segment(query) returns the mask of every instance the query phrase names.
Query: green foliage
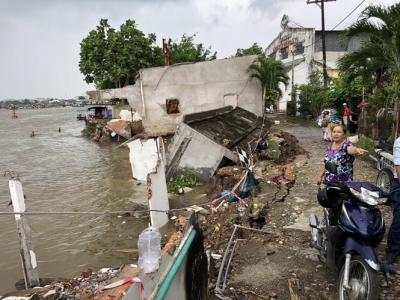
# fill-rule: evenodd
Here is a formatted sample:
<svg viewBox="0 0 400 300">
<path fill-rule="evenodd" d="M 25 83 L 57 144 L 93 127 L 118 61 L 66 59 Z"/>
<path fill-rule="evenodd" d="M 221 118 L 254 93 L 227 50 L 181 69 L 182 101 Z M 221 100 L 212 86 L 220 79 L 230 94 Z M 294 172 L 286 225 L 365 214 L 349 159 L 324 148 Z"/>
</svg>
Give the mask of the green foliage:
<svg viewBox="0 0 400 300">
<path fill-rule="evenodd" d="M 359 148 L 361 148 L 373 153 L 374 151 L 374 141 L 372 139 L 366 138 L 364 137 L 359 140 L 356 145 Z"/>
<path fill-rule="evenodd" d="M 331 79 L 324 108 L 333 108 L 337 109 L 339 115 L 343 115 L 343 102 L 349 103 L 349 104 L 354 111 L 356 106 L 358 105 L 362 98 L 363 91 L 368 90 L 368 85 L 366 80 L 359 76 L 352 81 L 348 81 L 345 77 L 341 77 L 337 79 Z"/>
<path fill-rule="evenodd" d="M 316 117 L 321 113 L 322 109 L 327 108 L 333 108 L 337 110 L 339 115 L 343 115 L 343 102 L 349 103 L 351 99 L 357 98 L 361 99 L 363 91 L 368 90 L 368 85 L 365 85 L 367 81 L 360 77 L 354 78 L 354 80 L 350 82 L 345 77 L 335 78 L 329 78 L 327 88 L 324 87 L 323 82 L 323 76 L 321 71 L 315 70 L 310 75 L 308 84 L 298 87 L 301 91 L 299 98 L 299 102 L 300 106 L 298 110 L 302 115 L 310 114 Z M 352 103 L 353 110 L 358 103 Z"/>
<path fill-rule="evenodd" d="M 348 27 L 344 33 L 344 42 L 348 43 L 352 37 L 365 36 L 364 40 L 361 47 L 355 51 L 348 53 L 338 60 L 338 67 L 344 77 L 351 81 L 358 76 L 368 79 L 373 77 L 373 93 L 372 102 L 379 101 L 379 90 L 385 88 L 385 83 L 392 83 L 394 97 L 398 102 L 400 98 L 400 25 L 399 17 L 400 13 L 400 2 L 391 6 L 373 5 L 367 7 L 360 15 L 357 21 Z M 393 129 L 391 139 L 395 138 L 397 127 Z M 396 113 L 396 120 L 399 118 Z"/>
<path fill-rule="evenodd" d="M 296 101 L 288 101 L 287 104 L 287 115 L 291 116 L 295 116 L 297 111 L 297 106 Z"/>
<path fill-rule="evenodd" d="M 254 43 L 252 46 L 246 49 L 240 49 L 242 48 L 237 49 L 237 53 L 236 51 L 235 57 L 240 57 L 252 55 L 259 55 L 263 53 L 263 49 L 262 47 L 257 44 L 259 43 Z"/>
<path fill-rule="evenodd" d="M 385 111 L 383 115 L 377 119 L 378 128 L 379 136 L 386 140 L 389 140 L 391 136 L 393 124 L 394 121 L 393 114 L 386 111 Z"/>
<path fill-rule="evenodd" d="M 299 112 L 304 115 L 307 114 L 313 115 L 315 117 L 319 115 L 323 108 L 326 97 L 326 90 L 323 85 L 323 73 L 319 70 L 313 70 L 310 74 L 308 80 L 308 84 L 299 85 L 298 89 L 300 90 L 299 99 L 299 103 L 300 107 L 298 109 Z"/>
<path fill-rule="evenodd" d="M 96 127 L 94 126 L 86 126 L 81 132 L 82 135 L 88 137 L 89 137 L 93 136 L 96 131 Z"/>
<path fill-rule="evenodd" d="M 182 187 L 193 187 L 198 186 L 201 184 L 197 180 L 194 174 L 186 171 L 185 172 L 181 174 L 171 178 L 168 184 L 167 189 L 169 193 L 175 193 Z"/>
<path fill-rule="evenodd" d="M 398 59 L 400 51 L 400 24 L 399 20 L 400 6 L 400 2 L 393 5 L 385 7 L 380 5 L 374 6 L 368 6 L 361 14 L 357 21 L 348 27 L 344 33 L 344 41 L 347 42 L 353 37 L 361 35 L 366 35 L 365 39 L 362 45 L 358 50 L 348 53 L 338 61 L 340 70 L 344 74 L 351 80 L 358 75 L 368 78 L 374 75 L 375 81 L 375 85 L 377 88 L 385 77 L 395 79 L 399 82 L 400 78 L 400 60 Z"/>
<path fill-rule="evenodd" d="M 194 39 L 196 35 L 188 36 L 184 33 L 179 44 L 177 40 L 173 41 L 170 39 L 168 40 L 169 54 L 169 60 L 171 65 L 173 64 L 189 62 L 196 62 L 207 61 L 216 59 L 217 52 L 214 52 L 214 54 L 211 54 L 211 47 L 206 49 L 202 43 L 198 44 L 194 44 Z"/>
<path fill-rule="evenodd" d="M 156 36 L 150 33 L 146 38 L 142 31 L 138 30 L 135 21 L 129 19 L 121 26 L 119 32 L 109 26 L 107 19 L 102 19 L 96 29 L 91 31 L 87 37 L 83 39 L 81 45 L 79 68 L 87 83 L 94 83 L 98 89 L 117 88 L 134 83 L 134 78 L 140 69 L 153 66 L 158 66 L 162 64 L 162 51 L 160 47 L 155 46 Z"/>
<path fill-rule="evenodd" d="M 271 58 L 265 56 L 265 53 L 263 53 L 257 57 L 251 65 L 246 69 L 249 74 L 249 80 L 255 78 L 259 80 L 261 84 L 262 90 L 262 94 L 263 100 L 268 101 L 274 101 L 282 97 L 283 93 L 279 86 L 281 82 L 284 84 L 286 89 L 287 89 L 289 83 L 289 79 L 285 65 L 280 61 L 276 61 Z"/>
</svg>

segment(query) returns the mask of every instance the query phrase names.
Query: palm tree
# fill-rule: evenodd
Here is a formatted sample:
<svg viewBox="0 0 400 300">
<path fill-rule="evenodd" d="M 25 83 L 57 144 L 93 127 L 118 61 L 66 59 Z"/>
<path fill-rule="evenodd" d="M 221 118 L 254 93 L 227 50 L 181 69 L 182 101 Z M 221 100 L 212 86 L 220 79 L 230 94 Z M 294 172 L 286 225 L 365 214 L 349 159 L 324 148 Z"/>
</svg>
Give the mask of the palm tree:
<svg viewBox="0 0 400 300">
<path fill-rule="evenodd" d="M 280 87 L 280 83 L 284 84 L 286 90 L 289 84 L 289 77 L 287 74 L 287 69 L 281 61 L 276 61 L 273 59 L 265 56 L 265 52 L 264 54 L 259 55 L 247 69 L 247 72 L 250 73 L 249 80 L 255 78 L 259 80 L 261 84 L 262 90 L 262 96 L 264 101 L 270 100 L 271 101 L 276 100 L 276 96 L 278 95 L 278 98 L 282 98 L 283 92 Z"/>
<path fill-rule="evenodd" d="M 375 96 L 384 76 L 389 76 L 394 85 L 396 93 L 395 110 L 395 116 L 396 120 L 392 136 L 395 140 L 398 130 L 399 123 L 398 116 L 400 76 L 400 3 L 395 4 L 387 7 L 381 6 L 368 6 L 362 13 L 357 21 L 345 30 L 345 36 L 348 40 L 353 37 L 362 34 L 366 34 L 367 38 L 363 45 L 357 50 L 342 57 L 339 61 L 339 69 L 349 76 L 350 80 L 354 75 L 375 76 L 374 93 Z"/>
</svg>

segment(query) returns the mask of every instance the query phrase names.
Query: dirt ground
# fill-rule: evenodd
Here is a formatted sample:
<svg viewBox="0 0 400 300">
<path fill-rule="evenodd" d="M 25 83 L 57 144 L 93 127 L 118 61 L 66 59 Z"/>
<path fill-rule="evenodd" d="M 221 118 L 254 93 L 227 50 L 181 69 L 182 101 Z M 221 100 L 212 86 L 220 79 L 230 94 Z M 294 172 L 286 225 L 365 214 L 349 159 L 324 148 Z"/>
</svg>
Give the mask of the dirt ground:
<svg viewBox="0 0 400 300">
<path fill-rule="evenodd" d="M 233 240 L 221 272 L 222 259 L 216 260 L 212 272 L 211 291 L 217 285 L 224 290 L 224 299 L 269 299 L 269 295 L 277 295 L 277 299 L 337 299 L 336 277 L 317 259 L 318 251 L 309 247 L 311 239 L 307 216 L 312 212 L 322 217 L 322 209 L 318 204 L 316 198 L 317 191 L 316 178 L 323 165 L 323 159 L 328 143 L 322 140 L 322 129 L 310 126 L 310 121 L 289 121 L 283 116 L 274 115 L 272 120 L 279 120 L 281 124 L 272 126 L 269 139 L 275 139 L 283 145 L 283 154 L 278 165 L 267 159 L 256 161 L 254 173 L 258 185 L 245 200 L 248 204 L 248 208 L 240 201 L 223 205 L 216 211 L 199 221 L 204 232 L 206 249 L 215 254 L 224 255 L 230 240 Z M 215 196 L 223 190 L 232 188 L 233 184 L 237 182 L 243 169 L 224 168 L 211 186 L 208 196 Z M 375 182 L 378 171 L 374 166 L 372 159 L 367 156 L 355 160 L 355 181 L 364 181 Z M 381 299 L 400 299 L 399 283 L 395 282 L 391 288 L 381 288 Z M 391 207 L 382 208 L 388 232 L 391 220 Z M 387 236 L 378 248 L 378 258 L 383 256 Z M 271 233 L 263 233 L 237 227 L 234 236 L 235 225 L 257 229 L 261 229 Z M 226 274 L 226 267 L 229 263 L 229 269 Z M 237 172 L 233 176 L 227 175 Z M 380 279 L 383 283 L 383 274 Z M 399 281 L 400 277 L 393 279 Z M 232 259 L 229 255 L 233 252 Z"/>
</svg>

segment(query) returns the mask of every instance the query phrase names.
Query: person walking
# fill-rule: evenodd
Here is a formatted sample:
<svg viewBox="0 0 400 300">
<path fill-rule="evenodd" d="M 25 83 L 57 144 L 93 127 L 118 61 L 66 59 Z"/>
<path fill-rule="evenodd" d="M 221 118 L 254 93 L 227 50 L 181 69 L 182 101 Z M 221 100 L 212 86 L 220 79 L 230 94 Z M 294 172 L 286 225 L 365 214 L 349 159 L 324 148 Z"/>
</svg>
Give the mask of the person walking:
<svg viewBox="0 0 400 300">
<path fill-rule="evenodd" d="M 398 176 L 400 173 L 400 137 L 395 140 L 393 147 L 394 169 L 394 178 L 390 190 L 390 197 L 394 200 L 393 209 L 393 219 L 389 231 L 387 241 L 386 254 L 383 259 L 384 263 L 390 264 L 394 263 L 396 259 L 400 254 L 400 185 Z"/>
<path fill-rule="evenodd" d="M 349 133 L 354 134 L 358 133 L 357 132 L 358 126 L 358 117 L 356 112 L 350 111 L 349 118 L 348 122 L 349 121 L 348 125 Z"/>
<path fill-rule="evenodd" d="M 343 124 L 347 131 L 348 127 L 348 123 L 349 109 L 347 106 L 347 103 L 343 103 L 344 110 L 343 117 Z"/>
<path fill-rule="evenodd" d="M 332 121 L 331 117 L 329 115 L 329 111 L 324 111 L 324 113 L 323 117 L 321 121 L 321 126 L 323 130 L 323 137 L 325 141 L 331 141 L 331 127 L 330 125 Z"/>
<path fill-rule="evenodd" d="M 326 152 L 324 160 L 324 164 L 320 173 L 317 179 L 317 185 L 320 185 L 323 180 L 328 181 L 339 180 L 339 176 L 345 182 L 349 181 L 353 181 L 353 163 L 355 159 L 355 155 L 363 156 L 363 154 L 368 152 L 367 150 L 354 146 L 353 143 L 347 140 L 346 133 L 347 131 L 345 127 L 339 124 L 335 124 L 332 129 L 332 143 L 329 144 Z M 334 174 L 330 173 L 325 168 L 325 162 L 330 162 L 334 163 L 337 167 L 338 174 Z M 399 237 L 400 235 L 400 217 L 399 219 Z M 400 140 L 399 142 L 399 150 L 400 148 Z M 400 246 L 400 238 L 398 242 Z M 400 198 L 400 192 L 399 195 Z M 400 208 L 399 211 L 400 214 Z"/>
</svg>

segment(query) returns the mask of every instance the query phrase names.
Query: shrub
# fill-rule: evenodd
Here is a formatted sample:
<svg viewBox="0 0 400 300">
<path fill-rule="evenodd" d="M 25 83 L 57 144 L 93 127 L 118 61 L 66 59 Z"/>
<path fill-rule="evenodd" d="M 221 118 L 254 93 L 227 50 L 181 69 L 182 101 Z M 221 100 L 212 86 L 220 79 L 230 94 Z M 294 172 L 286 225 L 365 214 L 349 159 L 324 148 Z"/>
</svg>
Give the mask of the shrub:
<svg viewBox="0 0 400 300">
<path fill-rule="evenodd" d="M 199 186 L 200 184 L 197 180 L 194 174 L 186 171 L 185 172 L 181 174 L 171 178 L 169 181 L 167 189 L 169 193 L 175 193 L 182 187 L 192 187 Z"/>
</svg>

